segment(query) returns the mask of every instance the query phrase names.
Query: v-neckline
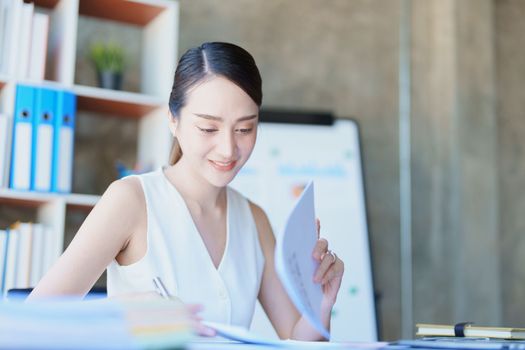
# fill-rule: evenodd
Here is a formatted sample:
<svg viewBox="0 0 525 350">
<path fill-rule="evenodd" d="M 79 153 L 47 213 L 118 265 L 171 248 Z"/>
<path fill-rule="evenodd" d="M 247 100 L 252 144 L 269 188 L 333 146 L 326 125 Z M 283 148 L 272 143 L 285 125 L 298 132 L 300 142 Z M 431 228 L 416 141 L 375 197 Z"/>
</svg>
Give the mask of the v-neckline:
<svg viewBox="0 0 525 350">
<path fill-rule="evenodd" d="M 198 228 L 186 202 L 174 184 L 169 180 L 164 171 L 164 167 L 160 167 L 160 172 L 162 177 L 167 184 L 169 188 L 171 188 L 177 197 L 182 201 L 185 212 L 191 222 L 193 230 L 197 237 L 197 239 L 200 243 L 201 247 L 205 253 L 212 268 L 218 272 L 223 264 L 227 255 L 229 245 L 230 235 L 230 200 L 229 189 L 226 185 L 226 239 L 224 249 L 220 260 L 216 267 L 215 264 L 200 232 Z"/>
</svg>

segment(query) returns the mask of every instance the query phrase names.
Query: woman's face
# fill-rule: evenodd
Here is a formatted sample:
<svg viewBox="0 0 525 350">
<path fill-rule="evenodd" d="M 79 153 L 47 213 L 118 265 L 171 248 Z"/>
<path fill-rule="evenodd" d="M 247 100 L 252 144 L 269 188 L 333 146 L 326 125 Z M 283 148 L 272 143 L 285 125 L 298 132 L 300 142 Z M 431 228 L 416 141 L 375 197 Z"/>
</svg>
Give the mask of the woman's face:
<svg viewBox="0 0 525 350">
<path fill-rule="evenodd" d="M 255 102 L 239 87 L 227 79 L 219 76 L 206 81 L 193 88 L 188 94 L 186 104 L 181 110 L 179 118 L 173 118 L 170 127 L 173 133 L 177 138 L 183 154 L 180 161 L 190 166 L 195 173 L 200 175 L 211 184 L 218 187 L 226 186 L 235 176 L 248 159 L 256 142 L 259 109 Z"/>
</svg>

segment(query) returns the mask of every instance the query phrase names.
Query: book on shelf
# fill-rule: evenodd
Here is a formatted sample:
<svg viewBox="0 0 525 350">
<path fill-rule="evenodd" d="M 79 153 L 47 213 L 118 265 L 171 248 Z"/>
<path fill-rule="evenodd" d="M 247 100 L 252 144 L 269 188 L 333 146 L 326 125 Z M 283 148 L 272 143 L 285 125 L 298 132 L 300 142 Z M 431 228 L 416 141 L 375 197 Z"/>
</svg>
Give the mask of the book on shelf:
<svg viewBox="0 0 525 350">
<path fill-rule="evenodd" d="M 4 274 L 5 269 L 6 259 L 5 258 L 7 254 L 7 231 L 5 230 L 0 230 L 0 294 L 2 293 L 4 289 L 5 279 L 5 272 Z"/>
<path fill-rule="evenodd" d="M 525 328 L 497 327 L 478 326 L 471 324 L 466 324 L 461 326 L 461 331 L 464 337 L 498 338 L 501 339 L 525 339 Z M 458 336 L 458 327 L 454 325 L 430 324 L 416 324 L 417 331 L 416 335 L 419 336 L 444 337 L 453 337 Z"/>
<path fill-rule="evenodd" d="M 0 50 L 0 73 L 8 75 L 10 74 L 14 74 L 17 68 L 17 56 L 19 49 L 19 40 L 15 37 L 14 33 L 20 33 L 20 25 L 22 14 L 23 2 L 15 0 L 0 0 L 0 14 L 1 18 L 0 25 L 0 34 L 2 37 L 0 40 L 1 45 Z"/>
<path fill-rule="evenodd" d="M 34 13 L 32 21 L 31 41 L 29 63 L 27 77 L 32 80 L 43 80 L 45 75 L 45 71 L 48 35 L 49 29 L 49 16 L 46 14 L 38 13 Z"/>
<path fill-rule="evenodd" d="M 16 279 L 15 288 L 25 288 L 29 287 L 29 283 L 32 254 L 32 228 L 30 223 L 24 223 L 18 222 L 13 225 L 11 232 L 16 231 L 19 236 L 16 256 Z"/>
<path fill-rule="evenodd" d="M 57 236 L 50 228 L 39 223 L 25 223 L 17 222 L 7 229 L 0 231 L 0 292 L 5 295 L 9 289 L 21 289 L 34 287 L 51 266 L 58 257 L 55 250 Z"/>
<path fill-rule="evenodd" d="M 5 52 L 7 44 L 6 45 L 7 40 L 8 26 L 9 21 L 8 10 L 7 2 L 4 0 L 0 0 L 0 52 Z M 0 74 L 6 74 L 7 72 L 6 61 L 7 63 L 7 55 L 3 54 L 0 54 Z"/>
<path fill-rule="evenodd" d="M 45 245 L 48 241 L 53 241 L 50 239 L 46 240 L 46 233 L 49 237 L 52 232 L 45 232 L 44 226 L 40 224 L 34 224 L 32 227 L 32 256 L 30 268 L 29 286 L 36 286 L 40 279 L 48 268 L 49 263 L 44 259 L 46 256 L 47 251 L 53 252 L 53 248 Z"/>
<path fill-rule="evenodd" d="M 0 74 L 12 76 L 18 79 L 44 80 L 45 66 L 47 53 L 49 26 L 49 15 L 36 12 L 34 3 L 26 2 L 19 0 L 0 0 Z"/>
<path fill-rule="evenodd" d="M 32 150 L 33 134 L 34 114 L 33 112 L 35 96 L 35 89 L 29 86 L 19 84 L 16 88 L 15 108 L 14 115 L 12 141 L 12 150 L 10 170 L 10 188 L 18 190 L 30 190 L 31 182 L 31 166 Z"/>
<path fill-rule="evenodd" d="M 12 126 L 13 120 L 6 114 L 0 113 L 0 188 L 8 186 L 9 170 L 11 146 Z"/>
<path fill-rule="evenodd" d="M 19 48 L 16 67 L 16 78 L 21 79 L 27 78 L 28 69 L 31 44 L 31 36 L 32 20 L 34 12 L 34 3 L 23 3 L 22 5 L 21 20 L 19 28 L 18 36 Z"/>
<path fill-rule="evenodd" d="M 17 253 L 19 236 L 16 230 L 7 229 L 6 231 L 7 235 L 5 255 L 1 258 L 4 260 L 4 264 L 2 273 L 3 287 L 2 293 L 5 294 L 8 289 L 16 288 L 17 258 Z"/>
<path fill-rule="evenodd" d="M 10 152 L 10 162 L 4 161 L 5 165 L 9 168 L 9 187 L 16 190 L 29 191 L 71 193 L 76 106 L 76 95 L 66 90 L 53 88 L 41 87 L 23 84 L 18 84 L 16 88 L 15 109 L 15 115 L 13 123 L 0 116 L 0 136 L 4 133 L 13 137 L 1 140 L 0 151 L 4 148 Z M 2 158 L 0 153 L 0 163 Z"/>
</svg>

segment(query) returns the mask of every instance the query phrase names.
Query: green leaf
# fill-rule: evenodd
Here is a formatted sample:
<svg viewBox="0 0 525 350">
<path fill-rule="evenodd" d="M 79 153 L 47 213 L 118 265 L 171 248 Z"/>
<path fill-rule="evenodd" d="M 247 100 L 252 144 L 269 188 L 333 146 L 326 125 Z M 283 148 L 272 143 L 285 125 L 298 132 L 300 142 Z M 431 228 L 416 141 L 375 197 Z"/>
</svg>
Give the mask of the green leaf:
<svg viewBox="0 0 525 350">
<path fill-rule="evenodd" d="M 97 71 L 109 71 L 117 73 L 122 73 L 124 68 L 125 62 L 125 54 L 123 49 L 120 45 L 113 43 L 96 43 L 92 44 L 89 50 L 89 57 L 91 61 L 94 65 Z"/>
</svg>

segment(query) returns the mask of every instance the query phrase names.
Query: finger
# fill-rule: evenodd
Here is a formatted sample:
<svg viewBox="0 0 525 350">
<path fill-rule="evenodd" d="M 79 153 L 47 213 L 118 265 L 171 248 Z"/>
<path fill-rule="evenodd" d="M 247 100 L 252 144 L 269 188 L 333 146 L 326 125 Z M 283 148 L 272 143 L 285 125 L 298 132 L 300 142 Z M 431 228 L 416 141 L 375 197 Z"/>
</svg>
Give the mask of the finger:
<svg viewBox="0 0 525 350">
<path fill-rule="evenodd" d="M 319 240 L 320 237 L 320 222 L 319 218 L 316 218 L 316 222 L 317 236 Z"/>
<path fill-rule="evenodd" d="M 202 304 L 188 304 L 187 307 L 189 312 L 194 315 L 199 313 L 203 311 L 204 307 Z"/>
<path fill-rule="evenodd" d="M 326 272 L 324 276 L 322 276 L 321 281 L 320 283 L 324 285 L 325 284 L 333 280 L 337 275 L 335 268 L 331 267 L 330 267 Z"/>
<path fill-rule="evenodd" d="M 321 282 L 323 285 L 327 283 L 337 279 L 341 280 L 344 272 L 344 266 L 343 262 L 339 259 L 337 258 L 335 262 L 328 270 L 322 278 L 322 282 Z"/>
<path fill-rule="evenodd" d="M 202 317 L 194 314 L 190 314 L 189 317 L 192 320 L 196 322 L 200 322 L 204 319 Z"/>
<path fill-rule="evenodd" d="M 321 261 L 323 256 L 326 252 L 328 248 L 328 243 L 326 239 L 322 238 L 317 241 L 312 254 L 313 258 L 317 260 L 317 261 Z"/>
<path fill-rule="evenodd" d="M 319 283 L 321 283 L 328 270 L 332 267 L 336 261 L 336 260 L 333 255 L 329 254 L 324 254 L 324 255 L 320 264 L 314 275 L 314 282 Z"/>
<path fill-rule="evenodd" d="M 216 331 L 213 329 L 209 327 L 205 326 L 201 323 L 198 323 L 198 324 L 195 328 L 196 333 L 201 336 L 211 337 L 216 336 Z"/>
<path fill-rule="evenodd" d="M 203 336 L 213 336 L 210 328 L 206 326 L 200 321 L 192 318 L 189 323 L 190 326 L 196 334 Z"/>
</svg>

